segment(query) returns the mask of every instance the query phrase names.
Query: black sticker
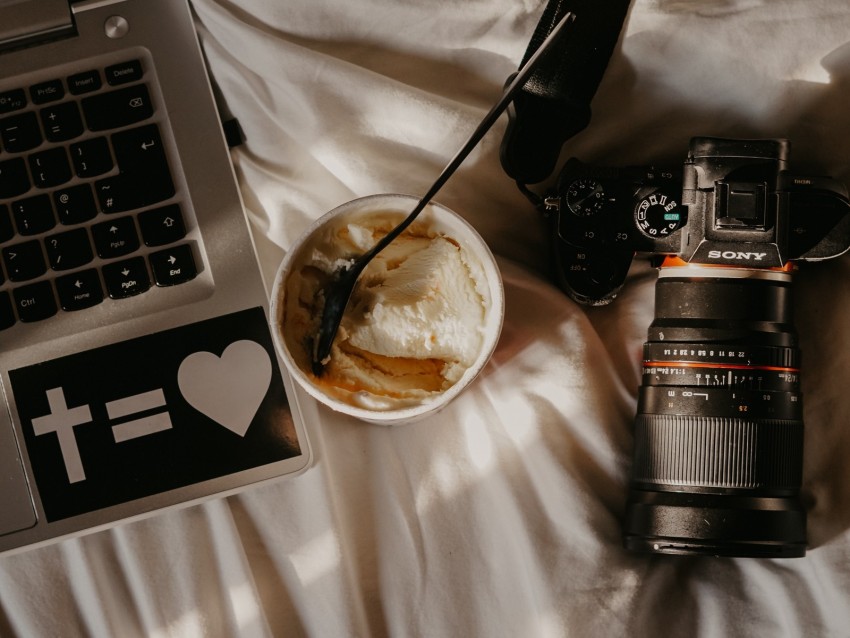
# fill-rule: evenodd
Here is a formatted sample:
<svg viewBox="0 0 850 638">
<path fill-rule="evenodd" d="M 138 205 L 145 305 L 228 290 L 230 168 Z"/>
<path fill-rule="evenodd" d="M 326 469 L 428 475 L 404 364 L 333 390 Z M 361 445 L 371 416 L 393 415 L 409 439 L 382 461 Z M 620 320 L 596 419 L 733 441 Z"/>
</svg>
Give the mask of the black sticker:
<svg viewBox="0 0 850 638">
<path fill-rule="evenodd" d="M 54 521 L 297 456 L 300 451 L 264 311 L 256 308 L 14 370 L 9 373 L 36 483 L 48 521 Z"/>
</svg>

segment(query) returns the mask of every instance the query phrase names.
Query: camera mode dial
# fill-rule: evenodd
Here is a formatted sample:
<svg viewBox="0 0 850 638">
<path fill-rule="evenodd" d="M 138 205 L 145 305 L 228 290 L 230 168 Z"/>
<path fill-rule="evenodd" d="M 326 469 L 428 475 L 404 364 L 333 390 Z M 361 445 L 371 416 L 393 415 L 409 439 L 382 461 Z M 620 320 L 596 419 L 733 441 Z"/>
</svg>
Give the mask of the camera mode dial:
<svg viewBox="0 0 850 638">
<path fill-rule="evenodd" d="M 601 183 L 595 179 L 589 178 L 580 178 L 571 182 L 566 192 L 566 204 L 569 210 L 575 215 L 581 217 L 587 217 L 592 216 L 599 212 L 603 207 L 605 203 L 605 192 Z"/>
<path fill-rule="evenodd" d="M 667 237 L 682 226 L 685 221 L 684 209 L 677 199 L 661 191 L 656 191 L 651 194 L 640 199 L 635 207 L 634 216 L 637 228 L 648 237 L 655 239 Z"/>
</svg>

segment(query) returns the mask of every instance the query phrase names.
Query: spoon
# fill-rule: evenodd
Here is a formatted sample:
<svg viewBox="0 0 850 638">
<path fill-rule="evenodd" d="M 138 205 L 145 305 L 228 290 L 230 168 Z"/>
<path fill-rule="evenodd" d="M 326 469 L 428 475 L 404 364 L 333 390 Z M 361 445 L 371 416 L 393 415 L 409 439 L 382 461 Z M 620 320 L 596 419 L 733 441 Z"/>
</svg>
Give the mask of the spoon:
<svg viewBox="0 0 850 638">
<path fill-rule="evenodd" d="M 381 239 L 368 251 L 334 272 L 330 280 L 317 295 L 325 298 L 318 332 L 313 340 L 312 371 L 317 376 L 321 376 L 326 364 L 344 312 L 359 276 L 372 259 L 408 227 L 431 200 L 505 110 L 518 92 L 525 84 L 539 61 L 575 18 L 574 14 L 567 13 L 518 72 L 514 74 L 498 101 L 490 110 L 463 146 L 446 166 L 436 180 L 407 217 Z"/>
</svg>

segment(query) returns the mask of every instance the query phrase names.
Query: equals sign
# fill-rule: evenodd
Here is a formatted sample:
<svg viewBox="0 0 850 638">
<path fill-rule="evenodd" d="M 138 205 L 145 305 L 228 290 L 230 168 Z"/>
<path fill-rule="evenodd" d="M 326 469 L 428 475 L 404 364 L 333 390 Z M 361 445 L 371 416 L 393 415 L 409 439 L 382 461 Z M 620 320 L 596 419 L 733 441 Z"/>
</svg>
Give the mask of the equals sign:
<svg viewBox="0 0 850 638">
<path fill-rule="evenodd" d="M 165 398 L 162 389 L 157 389 L 105 403 L 109 420 L 115 420 L 148 412 L 160 408 L 166 408 Z M 168 412 L 164 410 L 153 414 L 148 414 L 113 426 L 112 431 L 116 443 L 126 441 L 169 429 L 173 427 Z"/>
</svg>

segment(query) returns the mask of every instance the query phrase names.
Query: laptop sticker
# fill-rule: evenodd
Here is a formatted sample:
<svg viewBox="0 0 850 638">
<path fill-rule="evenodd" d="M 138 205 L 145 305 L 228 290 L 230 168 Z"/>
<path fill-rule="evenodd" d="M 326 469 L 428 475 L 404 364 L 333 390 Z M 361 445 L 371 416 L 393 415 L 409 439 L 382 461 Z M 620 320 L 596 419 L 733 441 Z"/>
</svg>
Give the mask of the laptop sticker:
<svg viewBox="0 0 850 638">
<path fill-rule="evenodd" d="M 295 432 L 264 311 L 255 308 L 10 371 L 9 376 L 37 489 L 48 521 L 59 520 L 290 458 L 301 453 Z"/>
</svg>

